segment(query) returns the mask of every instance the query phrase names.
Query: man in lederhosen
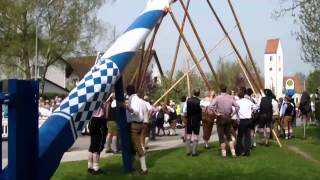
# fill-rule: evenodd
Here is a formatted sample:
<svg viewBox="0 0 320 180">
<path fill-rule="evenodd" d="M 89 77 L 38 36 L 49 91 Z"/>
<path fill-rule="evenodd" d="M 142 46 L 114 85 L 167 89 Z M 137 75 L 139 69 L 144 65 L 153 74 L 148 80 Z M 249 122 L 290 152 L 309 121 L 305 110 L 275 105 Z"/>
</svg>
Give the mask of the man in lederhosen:
<svg viewBox="0 0 320 180">
<path fill-rule="evenodd" d="M 143 129 L 143 124 L 144 120 L 148 117 L 148 110 L 145 101 L 138 97 L 136 93 L 135 88 L 133 85 L 128 85 L 126 89 L 127 93 L 128 97 L 129 95 L 128 101 L 128 105 L 126 105 L 128 122 L 129 120 L 130 124 L 130 132 L 132 144 L 135 151 L 139 156 L 140 163 L 141 167 L 141 174 L 145 176 L 148 172 L 145 159 L 145 153 L 142 146 L 141 141 L 141 136 Z"/>
<path fill-rule="evenodd" d="M 222 157 L 226 157 L 226 148 L 225 137 L 227 138 L 226 139 L 229 144 L 232 156 L 236 158 L 235 147 L 234 149 L 234 144 L 231 138 L 231 130 L 232 122 L 231 117 L 239 111 L 239 106 L 235 101 L 233 96 L 227 94 L 227 87 L 224 85 L 220 85 L 221 94 L 214 99 L 210 106 L 216 113 L 217 115 L 217 128 L 219 139 L 221 149 L 221 153 Z M 234 112 L 233 110 L 232 106 L 233 108 L 234 106 Z"/>
<path fill-rule="evenodd" d="M 203 112 L 202 113 L 202 122 L 203 132 L 204 148 L 207 149 L 209 148 L 209 142 L 211 135 L 215 119 L 216 119 L 216 115 L 215 112 L 210 109 L 209 106 L 215 97 L 215 92 L 213 91 L 209 91 L 207 92 L 206 93 L 205 98 L 201 100 L 200 104 Z"/>
<path fill-rule="evenodd" d="M 187 116 L 187 140 L 186 138 L 187 155 L 198 156 L 197 152 L 198 138 L 200 129 L 200 125 L 202 118 L 202 110 L 200 106 L 200 101 L 201 101 L 199 97 L 200 95 L 200 89 L 197 89 L 193 91 L 194 96 L 188 99 L 187 102 L 186 108 Z M 192 152 L 191 149 L 191 137 L 192 139 Z"/>
</svg>

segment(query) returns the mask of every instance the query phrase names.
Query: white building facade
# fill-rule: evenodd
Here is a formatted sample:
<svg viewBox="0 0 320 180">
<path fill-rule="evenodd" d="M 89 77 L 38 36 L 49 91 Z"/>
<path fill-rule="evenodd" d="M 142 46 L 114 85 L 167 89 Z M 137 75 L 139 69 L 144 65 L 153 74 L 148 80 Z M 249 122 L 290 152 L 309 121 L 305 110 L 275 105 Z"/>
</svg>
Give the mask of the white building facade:
<svg viewBox="0 0 320 180">
<path fill-rule="evenodd" d="M 148 67 L 148 70 L 147 71 L 151 73 L 151 77 L 154 82 L 154 83 L 161 84 L 161 78 L 163 74 L 162 75 L 162 70 L 160 68 L 160 64 L 157 63 L 159 63 L 154 56 L 153 56 Z"/>
<path fill-rule="evenodd" d="M 282 97 L 283 93 L 283 51 L 280 39 L 271 39 L 267 41 L 267 43 L 266 48 L 264 56 L 264 72 L 265 84 L 265 88 L 271 89 L 273 92 L 277 97 L 277 98 Z"/>
</svg>

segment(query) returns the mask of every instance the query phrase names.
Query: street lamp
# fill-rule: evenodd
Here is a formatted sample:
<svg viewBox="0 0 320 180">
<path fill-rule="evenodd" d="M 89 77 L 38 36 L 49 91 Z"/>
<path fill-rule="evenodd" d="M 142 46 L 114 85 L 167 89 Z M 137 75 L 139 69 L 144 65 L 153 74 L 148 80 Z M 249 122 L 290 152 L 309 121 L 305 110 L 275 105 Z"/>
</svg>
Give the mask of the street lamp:
<svg viewBox="0 0 320 180">
<path fill-rule="evenodd" d="M 39 20 L 43 12 L 43 9 L 36 18 L 36 37 L 35 41 L 36 39 L 35 46 L 35 57 L 36 55 L 34 67 L 35 68 L 34 71 L 35 75 L 34 73 L 34 79 L 37 80 L 38 74 L 38 28 Z M 48 6 L 55 0 L 51 0 L 47 3 L 47 7 Z"/>
</svg>

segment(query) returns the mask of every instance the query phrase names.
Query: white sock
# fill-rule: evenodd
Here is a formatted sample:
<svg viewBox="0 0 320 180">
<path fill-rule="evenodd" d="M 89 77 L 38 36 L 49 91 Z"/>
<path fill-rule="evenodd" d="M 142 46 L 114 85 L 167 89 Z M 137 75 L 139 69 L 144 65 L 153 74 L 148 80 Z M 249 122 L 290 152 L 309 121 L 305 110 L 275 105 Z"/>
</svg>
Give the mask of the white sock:
<svg viewBox="0 0 320 180">
<path fill-rule="evenodd" d="M 232 156 L 236 156 L 235 149 L 234 148 L 234 144 L 231 140 L 229 143 L 230 149 Z"/>
<path fill-rule="evenodd" d="M 192 150 L 192 154 L 196 154 L 197 152 L 198 140 L 194 140 L 193 143 Z"/>
<path fill-rule="evenodd" d="M 231 139 L 234 144 L 236 142 L 236 138 L 233 136 L 231 136 Z"/>
<path fill-rule="evenodd" d="M 140 163 L 142 172 L 143 171 L 147 171 L 146 163 L 145 158 L 145 156 L 141 156 L 143 157 L 140 157 Z"/>
<path fill-rule="evenodd" d="M 191 152 L 191 141 L 192 140 L 188 139 L 186 141 L 186 148 L 187 154 L 190 154 Z"/>
<path fill-rule="evenodd" d="M 221 153 L 223 157 L 226 157 L 226 150 L 221 150 Z"/>
<path fill-rule="evenodd" d="M 110 149 L 110 136 L 108 135 L 106 139 L 106 144 L 105 142 L 106 146 L 106 150 L 109 151 Z"/>
<path fill-rule="evenodd" d="M 204 141 L 204 146 L 207 147 L 208 147 L 208 141 Z"/>
<path fill-rule="evenodd" d="M 99 169 L 99 163 L 100 155 L 97 153 L 93 153 L 93 170 L 98 171 Z"/>
<path fill-rule="evenodd" d="M 293 135 L 293 131 L 292 127 L 289 131 L 290 136 L 292 136 Z"/>
<path fill-rule="evenodd" d="M 93 156 L 91 152 L 89 152 L 88 159 L 88 169 L 92 169 L 93 165 L 93 161 L 92 163 L 93 159 Z"/>
<path fill-rule="evenodd" d="M 289 132 L 288 130 L 285 130 L 285 136 L 287 139 Z"/>
<path fill-rule="evenodd" d="M 149 137 L 146 137 L 145 140 L 145 147 L 148 147 L 149 139 Z"/>
<path fill-rule="evenodd" d="M 94 171 L 98 171 L 100 168 L 99 167 L 99 163 L 93 163 L 93 169 Z"/>
<path fill-rule="evenodd" d="M 117 152 L 117 136 L 113 136 L 112 139 L 112 150 L 115 152 Z"/>
<path fill-rule="evenodd" d="M 88 162 L 88 169 L 92 169 L 93 167 L 93 163 L 89 161 Z"/>
</svg>

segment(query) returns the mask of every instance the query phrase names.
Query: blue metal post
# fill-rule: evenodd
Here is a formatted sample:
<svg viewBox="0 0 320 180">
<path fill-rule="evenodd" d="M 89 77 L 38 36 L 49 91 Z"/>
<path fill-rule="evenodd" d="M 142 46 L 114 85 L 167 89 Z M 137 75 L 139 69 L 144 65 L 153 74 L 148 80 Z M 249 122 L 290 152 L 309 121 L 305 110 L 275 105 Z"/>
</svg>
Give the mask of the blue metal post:
<svg viewBox="0 0 320 180">
<path fill-rule="evenodd" d="M 38 97 L 39 87 L 38 82 L 34 81 L 10 80 L 8 82 L 8 90 L 10 98 L 8 106 L 8 149 L 8 178 L 11 180 L 24 180 L 37 179 L 37 172 L 38 150 Z"/>
<path fill-rule="evenodd" d="M 2 108 L 3 100 L 2 96 L 3 96 L 2 88 L 3 90 L 2 86 L 2 82 L 0 82 L 0 129 L 1 127 L 0 131 L 1 135 L 0 136 L 0 157 L 2 160 L 2 130 L 3 132 L 2 127 L 2 117 L 3 119 L 2 114 Z M 2 171 L 2 161 L 0 161 L 0 175 Z"/>
<path fill-rule="evenodd" d="M 125 108 L 117 107 L 116 115 L 117 117 L 118 123 L 120 127 L 120 134 L 122 150 L 122 153 L 123 167 L 126 172 L 129 172 L 133 170 L 132 152 L 131 145 L 131 140 L 129 132 L 129 126 L 127 122 L 126 112 Z M 124 98 L 124 93 L 122 77 L 116 82 L 115 87 L 115 96 L 117 103 L 123 103 L 125 99 Z"/>
</svg>

